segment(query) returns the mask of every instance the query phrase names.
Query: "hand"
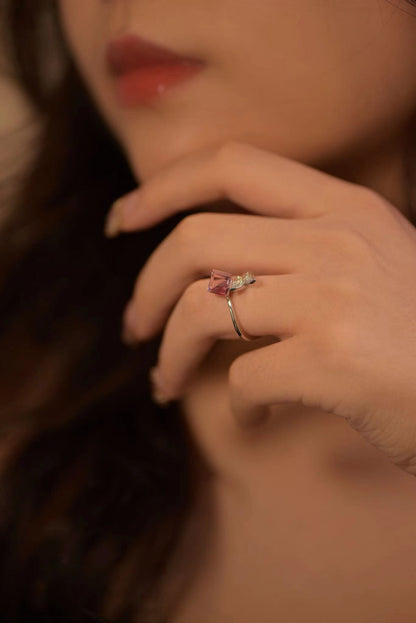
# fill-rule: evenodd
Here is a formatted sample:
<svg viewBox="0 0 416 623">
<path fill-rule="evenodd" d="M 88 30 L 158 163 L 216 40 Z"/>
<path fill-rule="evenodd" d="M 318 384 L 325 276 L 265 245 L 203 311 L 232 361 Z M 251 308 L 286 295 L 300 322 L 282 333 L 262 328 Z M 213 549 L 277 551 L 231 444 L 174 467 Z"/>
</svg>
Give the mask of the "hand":
<svg viewBox="0 0 416 623">
<path fill-rule="evenodd" d="M 370 443 L 388 455 L 391 461 L 409 473 L 416 474 L 416 229 L 391 203 L 366 187 L 341 180 L 303 164 L 247 144 L 230 142 L 216 149 L 206 149 L 179 159 L 158 172 L 115 208 L 120 232 L 149 227 L 174 213 L 202 203 L 226 198 L 254 214 L 198 212 L 186 216 L 152 253 L 137 278 L 131 303 L 124 316 L 130 330 L 140 339 L 151 338 L 165 327 L 159 353 L 158 369 L 164 390 L 172 398 L 180 398 L 192 373 L 217 339 L 237 339 L 224 298 L 207 292 L 208 276 L 212 267 L 238 274 L 250 269 L 258 280 L 233 298 L 241 327 L 252 336 L 276 335 L 279 341 L 236 357 L 229 369 L 230 406 L 234 415 L 242 425 L 257 422 L 267 415 L 269 405 L 285 402 L 299 402 L 306 406 L 317 407 L 343 418 Z"/>
</svg>

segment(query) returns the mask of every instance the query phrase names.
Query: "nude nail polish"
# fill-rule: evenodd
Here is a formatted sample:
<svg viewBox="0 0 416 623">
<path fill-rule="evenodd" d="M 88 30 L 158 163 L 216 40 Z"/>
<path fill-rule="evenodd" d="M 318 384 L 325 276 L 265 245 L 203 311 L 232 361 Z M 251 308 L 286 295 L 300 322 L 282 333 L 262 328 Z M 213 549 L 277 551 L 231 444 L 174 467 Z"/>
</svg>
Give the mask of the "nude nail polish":
<svg viewBox="0 0 416 623">
<path fill-rule="evenodd" d="M 160 384 L 160 380 L 158 371 L 157 366 L 151 368 L 149 372 L 149 376 L 151 384 L 151 392 L 153 401 L 162 407 L 167 407 L 171 405 L 173 401 L 167 397 L 161 388 Z"/>
<path fill-rule="evenodd" d="M 117 236 L 120 232 L 121 217 L 120 213 L 120 209 L 123 198 L 120 198 L 114 202 L 106 218 L 104 228 L 104 232 L 105 236 L 110 238 Z"/>
</svg>

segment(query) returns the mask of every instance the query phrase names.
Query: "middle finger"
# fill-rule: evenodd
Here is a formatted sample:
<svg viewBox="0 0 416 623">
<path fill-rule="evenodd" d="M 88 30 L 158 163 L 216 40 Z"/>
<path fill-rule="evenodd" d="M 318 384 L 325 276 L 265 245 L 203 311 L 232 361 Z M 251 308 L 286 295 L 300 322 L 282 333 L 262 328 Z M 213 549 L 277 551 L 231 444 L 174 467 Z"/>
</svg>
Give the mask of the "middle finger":
<svg viewBox="0 0 416 623">
<path fill-rule="evenodd" d="M 183 219 L 179 224 L 162 242 L 149 257 L 136 280 L 132 296 L 124 314 L 124 319 L 130 331 L 141 340 L 149 338 L 161 330 L 176 302 L 187 287 L 196 279 L 208 276 L 212 267 L 239 274 L 248 270 L 258 274 L 277 274 L 305 272 L 305 267 L 312 273 L 312 266 L 321 276 L 330 264 L 325 261 L 327 244 L 322 244 L 311 236 L 311 227 L 316 232 L 319 223 L 306 221 L 263 216 L 238 214 L 196 213 Z M 317 255 L 317 244 L 321 252 Z"/>
</svg>

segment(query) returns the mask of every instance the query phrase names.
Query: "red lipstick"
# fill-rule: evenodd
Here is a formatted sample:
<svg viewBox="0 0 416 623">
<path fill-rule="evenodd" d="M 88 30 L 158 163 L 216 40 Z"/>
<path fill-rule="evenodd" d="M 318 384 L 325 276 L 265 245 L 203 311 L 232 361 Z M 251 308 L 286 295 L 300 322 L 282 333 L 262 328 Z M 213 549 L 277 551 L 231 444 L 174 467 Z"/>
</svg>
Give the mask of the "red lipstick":
<svg viewBox="0 0 416 623">
<path fill-rule="evenodd" d="M 129 107 L 152 101 L 162 95 L 165 91 L 191 77 L 201 70 L 205 63 L 199 59 L 181 56 L 174 52 L 135 35 L 127 35 L 108 43 L 106 50 L 106 60 L 109 72 L 115 79 L 117 97 L 122 106 Z"/>
</svg>

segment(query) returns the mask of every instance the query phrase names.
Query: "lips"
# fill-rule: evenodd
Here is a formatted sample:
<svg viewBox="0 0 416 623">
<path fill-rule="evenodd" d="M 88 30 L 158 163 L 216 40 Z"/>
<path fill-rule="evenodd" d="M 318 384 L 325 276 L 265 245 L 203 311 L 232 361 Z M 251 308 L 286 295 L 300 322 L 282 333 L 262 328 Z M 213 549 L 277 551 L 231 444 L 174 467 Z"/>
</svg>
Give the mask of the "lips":
<svg viewBox="0 0 416 623">
<path fill-rule="evenodd" d="M 137 35 L 126 35 L 109 43 L 106 49 L 106 59 L 108 68 L 111 74 L 115 76 L 120 76 L 131 72 L 140 68 L 152 65 L 171 64 L 183 64 L 190 65 L 194 63 L 198 65 L 204 62 L 199 59 L 182 56 L 168 49 L 155 44 Z"/>
<path fill-rule="evenodd" d="M 106 59 L 109 71 L 114 79 L 117 99 L 122 107 L 132 107 L 153 102 L 158 99 L 167 91 L 188 80 L 199 72 L 206 63 L 200 59 L 182 56 L 165 48 L 155 44 L 136 35 L 127 35 L 119 39 L 111 41 L 106 48 Z"/>
</svg>

